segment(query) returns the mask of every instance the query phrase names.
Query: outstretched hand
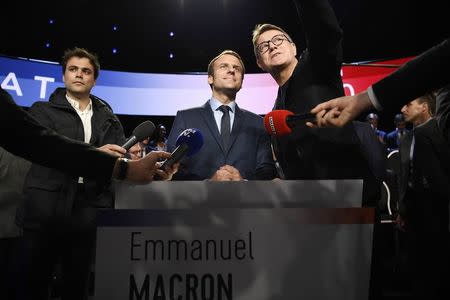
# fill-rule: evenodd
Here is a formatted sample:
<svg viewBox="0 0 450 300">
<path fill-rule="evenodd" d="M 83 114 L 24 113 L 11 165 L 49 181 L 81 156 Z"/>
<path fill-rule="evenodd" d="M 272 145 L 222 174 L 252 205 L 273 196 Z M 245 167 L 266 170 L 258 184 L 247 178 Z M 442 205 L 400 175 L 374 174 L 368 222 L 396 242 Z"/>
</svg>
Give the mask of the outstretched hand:
<svg viewBox="0 0 450 300">
<path fill-rule="evenodd" d="M 318 105 L 311 110 L 311 113 L 316 115 L 316 123 L 308 122 L 306 125 L 310 127 L 342 127 L 357 117 L 363 112 L 371 108 L 372 104 L 366 91 L 352 96 L 345 96 L 333 99 Z"/>
<path fill-rule="evenodd" d="M 177 172 L 178 168 L 178 164 L 173 165 L 168 171 L 164 171 L 159 169 L 160 163 L 158 162 L 162 159 L 166 159 L 170 157 L 171 153 L 166 152 L 162 151 L 152 151 L 143 158 L 136 160 L 130 160 L 128 163 L 128 168 L 127 170 L 126 179 L 132 181 L 136 183 L 146 183 L 150 182 L 154 180 L 156 174 L 161 178 L 165 180 L 171 178 L 173 174 Z"/>
</svg>

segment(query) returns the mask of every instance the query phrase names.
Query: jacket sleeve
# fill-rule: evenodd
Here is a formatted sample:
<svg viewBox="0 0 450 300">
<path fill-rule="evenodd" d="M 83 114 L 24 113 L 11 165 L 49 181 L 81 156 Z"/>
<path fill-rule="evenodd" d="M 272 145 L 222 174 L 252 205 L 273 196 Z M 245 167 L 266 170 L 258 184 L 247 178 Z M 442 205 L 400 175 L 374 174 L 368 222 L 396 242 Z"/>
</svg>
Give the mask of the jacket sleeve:
<svg viewBox="0 0 450 300">
<path fill-rule="evenodd" d="M 177 114 L 175 118 L 167 140 L 167 150 L 168 152 L 172 152 L 176 147 L 176 142 L 177 138 L 181 132 L 185 129 L 186 129 L 185 121 L 184 120 L 183 115 L 181 112 L 177 112 Z"/>
<path fill-rule="evenodd" d="M 186 124 L 183 112 L 178 111 L 169 134 L 167 144 L 167 152 L 173 152 L 176 147 L 176 141 L 179 135 L 182 131 L 186 129 Z M 180 162 L 180 166 L 177 173 L 173 175 L 173 180 L 203 180 L 200 178 L 194 177 L 187 169 L 185 164 L 183 164 L 183 158 Z"/>
<path fill-rule="evenodd" d="M 262 122 L 261 125 L 260 135 L 258 140 L 257 153 L 256 168 L 254 178 L 248 178 L 255 180 L 270 180 L 276 177 L 276 171 L 271 148 L 270 137 L 265 131 Z"/>
<path fill-rule="evenodd" d="M 340 27 L 337 19 L 332 8 L 327 0 L 295 0 L 294 2 L 301 22 L 303 26 L 306 39 L 306 47 L 312 63 L 318 67 L 318 70 L 340 70 L 342 59 L 342 37 L 343 33 Z"/>
<path fill-rule="evenodd" d="M 7 92 L 0 88 L 0 130 L 2 133 L 2 139 L 0 139 L 0 145 L 10 152 L 33 162 L 49 167 L 58 169 L 76 175 L 100 179 L 110 178 L 115 164 L 116 158 L 106 153 L 97 150 L 89 145 L 72 140 L 59 135 L 52 130 L 41 125 L 37 120 L 14 103 L 11 96 Z M 56 153 L 47 149 L 59 149 Z M 36 145 L 31 148 L 30 145 Z"/>
<path fill-rule="evenodd" d="M 393 73 L 376 83 L 372 87 L 374 92 L 383 109 L 392 112 L 398 112 L 403 105 L 424 94 L 442 87 L 450 82 L 450 38 L 446 40 L 410 61 Z"/>
</svg>

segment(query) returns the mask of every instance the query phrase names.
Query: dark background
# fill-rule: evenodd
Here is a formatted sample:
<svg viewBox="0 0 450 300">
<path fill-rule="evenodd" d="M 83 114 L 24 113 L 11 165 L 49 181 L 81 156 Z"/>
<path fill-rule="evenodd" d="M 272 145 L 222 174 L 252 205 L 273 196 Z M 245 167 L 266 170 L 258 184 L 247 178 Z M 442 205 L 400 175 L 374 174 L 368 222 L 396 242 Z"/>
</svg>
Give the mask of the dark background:
<svg viewBox="0 0 450 300">
<path fill-rule="evenodd" d="M 19 1 L 2 2 L 0 14 L 1 41 L 0 54 L 8 56 L 33 58 L 59 62 L 64 50 L 75 46 L 84 47 L 98 54 L 103 69 L 133 72 L 158 73 L 172 73 L 205 72 L 209 60 L 225 48 L 235 50 L 243 57 L 248 73 L 261 73 L 255 62 L 251 41 L 251 33 L 255 24 L 268 22 L 281 26 L 292 36 L 298 48 L 304 49 L 304 41 L 302 28 L 291 0 L 144 0 L 102 1 L 87 0 L 71 1 Z M 418 54 L 449 36 L 450 30 L 446 9 L 447 1 L 358 0 L 330 0 L 344 32 L 344 62 L 349 63 L 403 57 Z M 120 116 L 127 133 L 148 116 Z M 393 129 L 392 116 L 380 115 L 380 128 L 388 131 Z M 173 117 L 151 116 L 153 123 L 164 122 L 170 127 Z M 174 58 L 168 57 L 171 52 Z"/>
</svg>

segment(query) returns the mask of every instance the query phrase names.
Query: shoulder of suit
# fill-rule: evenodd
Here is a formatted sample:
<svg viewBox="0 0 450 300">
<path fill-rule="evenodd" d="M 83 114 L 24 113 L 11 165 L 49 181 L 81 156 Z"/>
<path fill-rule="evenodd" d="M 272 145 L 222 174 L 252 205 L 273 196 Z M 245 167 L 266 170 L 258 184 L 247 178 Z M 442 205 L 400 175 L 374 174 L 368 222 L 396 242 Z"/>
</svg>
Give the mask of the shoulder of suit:
<svg viewBox="0 0 450 300">
<path fill-rule="evenodd" d="M 263 117 L 255 113 L 245 109 L 243 109 L 239 107 L 240 108 L 238 108 L 243 115 L 253 118 L 258 119 L 262 119 Z"/>
<path fill-rule="evenodd" d="M 181 110 L 177 111 L 177 114 L 185 114 L 196 113 L 201 111 L 206 108 L 204 106 L 200 106 L 198 107 L 194 107 Z"/>
</svg>

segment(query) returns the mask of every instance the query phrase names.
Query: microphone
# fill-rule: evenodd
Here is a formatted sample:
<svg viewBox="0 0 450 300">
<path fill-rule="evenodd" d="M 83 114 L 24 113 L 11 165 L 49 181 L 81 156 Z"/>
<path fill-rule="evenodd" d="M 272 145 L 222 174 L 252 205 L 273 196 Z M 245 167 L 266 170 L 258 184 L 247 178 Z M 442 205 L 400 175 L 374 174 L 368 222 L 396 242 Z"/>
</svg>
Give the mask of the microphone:
<svg viewBox="0 0 450 300">
<path fill-rule="evenodd" d="M 293 128 L 298 125 L 303 125 L 307 122 L 314 122 L 316 119 L 314 114 L 309 113 L 296 115 L 292 112 L 287 110 L 274 110 L 265 115 L 264 120 L 264 124 L 266 132 L 270 135 L 280 136 L 287 135 L 291 133 Z"/>
<path fill-rule="evenodd" d="M 143 141 L 146 138 L 152 135 L 155 129 L 155 125 L 151 121 L 147 120 L 148 121 L 145 121 L 140 124 L 133 130 L 132 135 L 132 136 L 121 146 L 127 150 L 128 150 L 134 145 L 139 142 Z"/>
<path fill-rule="evenodd" d="M 204 142 L 203 137 L 199 129 L 193 128 L 189 128 L 180 133 L 181 134 L 177 137 L 176 144 L 177 147 L 175 149 L 172 153 L 171 157 L 164 161 L 160 168 L 160 169 L 164 170 L 169 167 L 178 162 L 185 156 L 191 156 L 199 151 L 203 145 Z"/>
</svg>

